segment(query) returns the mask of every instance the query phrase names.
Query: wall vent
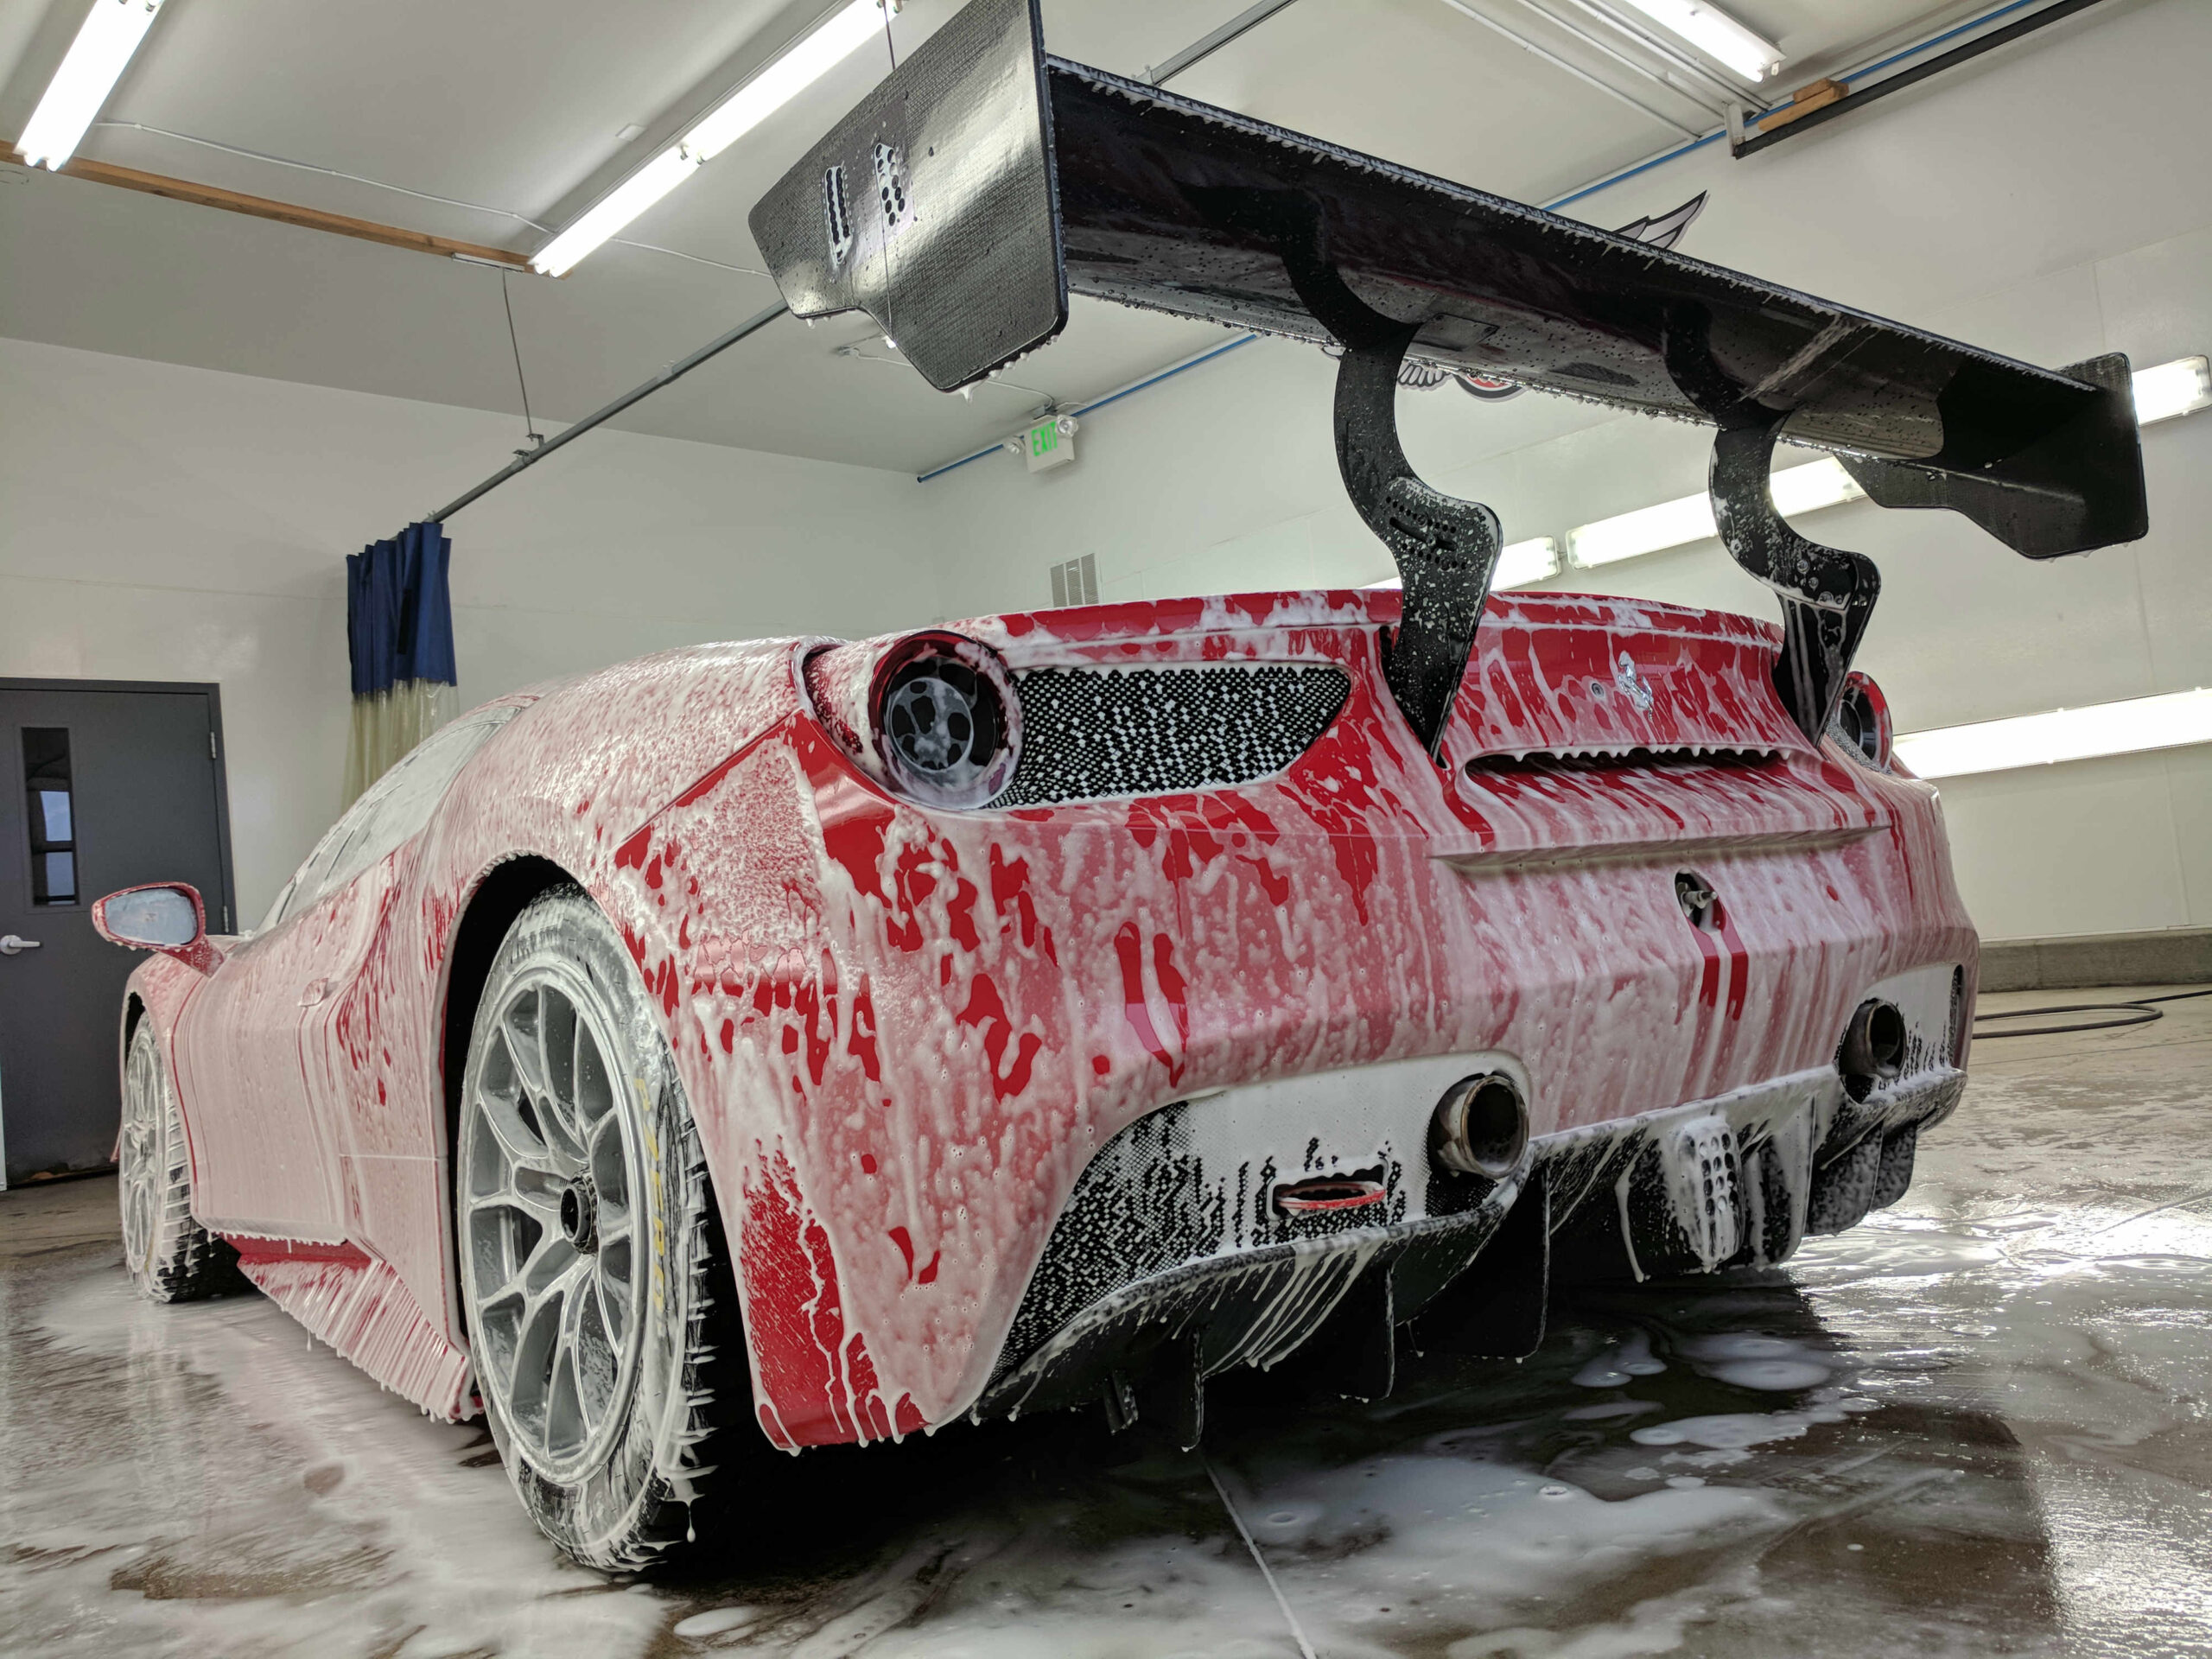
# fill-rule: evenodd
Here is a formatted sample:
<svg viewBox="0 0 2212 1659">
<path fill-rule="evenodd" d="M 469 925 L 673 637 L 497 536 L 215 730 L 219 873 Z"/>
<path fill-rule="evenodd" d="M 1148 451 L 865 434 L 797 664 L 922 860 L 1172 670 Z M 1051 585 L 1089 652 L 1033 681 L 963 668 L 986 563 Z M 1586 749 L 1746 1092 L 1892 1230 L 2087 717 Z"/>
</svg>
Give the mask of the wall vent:
<svg viewBox="0 0 2212 1659">
<path fill-rule="evenodd" d="M 1098 594 L 1095 555 L 1084 555 L 1051 568 L 1052 606 L 1058 607 L 1092 605 L 1098 603 Z"/>
</svg>

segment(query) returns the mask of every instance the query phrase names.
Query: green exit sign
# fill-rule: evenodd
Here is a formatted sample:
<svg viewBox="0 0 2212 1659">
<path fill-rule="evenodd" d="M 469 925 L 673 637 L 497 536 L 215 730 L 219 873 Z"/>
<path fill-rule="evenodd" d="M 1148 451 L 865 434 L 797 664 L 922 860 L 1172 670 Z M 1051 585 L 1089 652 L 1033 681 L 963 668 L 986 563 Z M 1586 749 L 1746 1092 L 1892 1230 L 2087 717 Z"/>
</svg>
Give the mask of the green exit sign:
<svg viewBox="0 0 2212 1659">
<path fill-rule="evenodd" d="M 1046 471 L 1074 461 L 1076 455 L 1074 439 L 1078 424 L 1073 416 L 1062 416 L 1042 420 L 1027 430 L 1017 441 L 1029 473 Z"/>
</svg>

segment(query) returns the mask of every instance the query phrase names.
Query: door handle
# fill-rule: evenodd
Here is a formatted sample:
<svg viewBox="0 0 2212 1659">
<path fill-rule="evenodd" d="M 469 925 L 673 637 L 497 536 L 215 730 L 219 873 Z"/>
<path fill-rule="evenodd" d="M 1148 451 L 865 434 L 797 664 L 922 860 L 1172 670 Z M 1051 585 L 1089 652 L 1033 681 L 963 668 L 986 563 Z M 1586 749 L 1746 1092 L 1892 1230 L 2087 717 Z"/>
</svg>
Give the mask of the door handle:
<svg viewBox="0 0 2212 1659">
<path fill-rule="evenodd" d="M 12 933 L 0 937 L 0 955 L 13 957 L 24 950 L 41 948 L 41 941 L 24 939 Z"/>
</svg>

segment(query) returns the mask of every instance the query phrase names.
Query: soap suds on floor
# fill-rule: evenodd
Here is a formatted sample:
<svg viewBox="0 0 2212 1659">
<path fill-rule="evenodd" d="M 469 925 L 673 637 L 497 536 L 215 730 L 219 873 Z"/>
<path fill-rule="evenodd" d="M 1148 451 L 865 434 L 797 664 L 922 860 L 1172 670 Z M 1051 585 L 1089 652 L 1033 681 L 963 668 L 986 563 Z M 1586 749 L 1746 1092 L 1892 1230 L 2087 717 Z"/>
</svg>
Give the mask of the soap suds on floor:
<svg viewBox="0 0 2212 1659">
<path fill-rule="evenodd" d="M 2186 1177 L 2212 1162 L 2212 1122 L 2194 1078 L 2068 1077 L 1996 1071 L 1921 1153 L 1920 1179 L 1904 1204 L 1843 1236 L 1812 1239 L 1783 1272 L 1577 1292 L 1556 1303 L 1544 1348 L 1519 1366 L 1407 1358 L 1394 1397 L 1369 1407 L 1299 1392 L 1294 1367 L 1220 1383 L 1210 1397 L 1206 1450 L 1299 1624 L 1325 1659 L 1612 1659 L 1671 1652 L 1712 1659 L 1889 1654 L 2212 1653 L 2212 1430 L 2203 1412 L 2203 1333 L 2212 1317 L 2212 1206 Z M 730 1573 L 664 1584 L 609 1581 L 566 1563 L 531 1529 L 481 1432 L 430 1421 L 343 1363 L 258 1296 L 162 1309 L 133 1300 L 110 1247 L 79 1247 L 0 1266 L 0 1646 L 62 1659 L 208 1658 L 741 1654 L 788 1659 L 1295 1659 L 1294 1638 L 1199 1462 L 1144 1433 L 1116 1438 L 1065 1414 L 791 1460 L 760 1491 L 769 1527 L 734 1546 Z"/>
</svg>

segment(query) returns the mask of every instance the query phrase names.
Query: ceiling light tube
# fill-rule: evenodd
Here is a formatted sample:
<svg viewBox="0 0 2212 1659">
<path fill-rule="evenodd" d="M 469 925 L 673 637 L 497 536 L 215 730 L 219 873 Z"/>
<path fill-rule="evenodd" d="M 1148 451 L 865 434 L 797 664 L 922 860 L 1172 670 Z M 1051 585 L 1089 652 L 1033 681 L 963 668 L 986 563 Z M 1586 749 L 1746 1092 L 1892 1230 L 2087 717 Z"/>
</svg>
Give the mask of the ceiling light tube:
<svg viewBox="0 0 2212 1659">
<path fill-rule="evenodd" d="M 855 0 L 800 39 L 700 119 L 682 141 L 702 162 L 712 158 L 787 104 L 861 46 L 880 35 L 882 12 L 876 0 Z"/>
<path fill-rule="evenodd" d="M 162 0 L 96 0 L 16 143 L 25 162 L 58 171 L 69 160 L 135 53 L 159 10 Z"/>
<path fill-rule="evenodd" d="M 1500 552 L 1491 583 L 1492 590 L 1503 590 L 1527 586 L 1557 575 L 1560 568 L 1559 548 L 1554 537 L 1543 537 L 1507 544 Z"/>
<path fill-rule="evenodd" d="M 2212 690 L 2201 689 L 1923 731 L 1896 738 L 1896 755 L 1918 777 L 1935 779 L 2212 742 Z"/>
<path fill-rule="evenodd" d="M 1673 33 L 1748 80 L 1758 83 L 1784 61 L 1782 51 L 1707 0 L 1628 0 L 1630 3 Z"/>
<path fill-rule="evenodd" d="M 555 236 L 530 259 L 534 269 L 559 277 L 620 232 L 704 164 L 807 89 L 854 51 L 881 32 L 882 9 L 879 0 L 851 0 L 785 49 L 703 115 L 678 140 L 640 168 Z"/>
<path fill-rule="evenodd" d="M 1491 584 L 1491 591 L 1500 591 L 1526 586 L 1558 574 L 1560 565 L 1557 543 L 1554 537 L 1543 537 L 1508 544 L 1501 550 Z M 1363 586 L 1367 591 L 1400 591 L 1403 586 L 1402 576 L 1394 576 Z"/>
<path fill-rule="evenodd" d="M 2139 426 L 2194 412 L 2212 405 L 2212 365 L 2203 354 L 2174 360 L 2134 372 L 2132 378 L 2133 403 Z"/>
<path fill-rule="evenodd" d="M 1717 525 L 1707 496 L 1701 493 L 1616 516 L 1571 530 L 1567 537 L 1572 557 L 1577 567 L 1589 568 L 1605 565 L 1663 550 L 1709 539 L 1717 535 Z"/>
<path fill-rule="evenodd" d="M 1770 495 L 1777 510 L 1786 517 L 1864 499 L 1865 492 L 1837 459 L 1828 457 L 1812 463 L 1788 468 L 1770 474 Z"/>
<path fill-rule="evenodd" d="M 533 268 L 553 277 L 562 276 L 687 179 L 699 164 L 677 144 L 662 151 L 575 219 L 530 258 Z"/>
<path fill-rule="evenodd" d="M 1608 518 L 1571 531 L 1568 538 L 1575 564 L 1586 567 L 1605 564 L 1714 537 L 1717 527 L 1708 495 L 1698 494 Z M 1838 461 L 1832 457 L 1772 474 L 1769 488 L 1777 510 L 1787 518 L 1863 498 L 1864 493 Z"/>
</svg>

